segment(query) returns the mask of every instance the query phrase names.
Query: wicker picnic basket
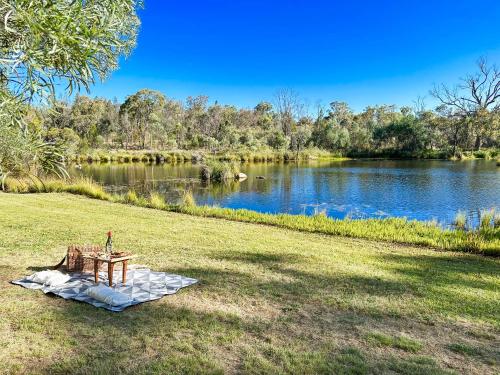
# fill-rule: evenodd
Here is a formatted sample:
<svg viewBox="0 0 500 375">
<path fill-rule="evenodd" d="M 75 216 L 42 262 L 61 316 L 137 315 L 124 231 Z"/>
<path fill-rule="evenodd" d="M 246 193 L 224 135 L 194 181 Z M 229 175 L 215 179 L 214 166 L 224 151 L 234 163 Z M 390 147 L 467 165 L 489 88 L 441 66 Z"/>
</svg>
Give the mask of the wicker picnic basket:
<svg viewBox="0 0 500 375">
<path fill-rule="evenodd" d="M 103 250 L 102 246 L 98 245 L 70 245 L 68 248 L 66 258 L 66 267 L 68 272 L 93 272 L 94 268 L 94 262 L 92 259 L 84 258 L 84 255 L 88 255 L 101 253 Z"/>
</svg>

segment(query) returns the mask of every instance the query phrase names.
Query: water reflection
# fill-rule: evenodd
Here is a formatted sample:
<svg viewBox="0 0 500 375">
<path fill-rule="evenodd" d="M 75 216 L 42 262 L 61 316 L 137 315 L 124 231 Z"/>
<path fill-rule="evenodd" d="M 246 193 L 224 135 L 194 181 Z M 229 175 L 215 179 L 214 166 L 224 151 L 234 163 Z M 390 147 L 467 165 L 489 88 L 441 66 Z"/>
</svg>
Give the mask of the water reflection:
<svg viewBox="0 0 500 375">
<path fill-rule="evenodd" d="M 242 171 L 250 177 L 242 182 L 232 182 L 224 184 L 204 184 L 198 179 L 200 166 L 192 164 L 163 165 L 129 164 L 84 165 L 82 170 L 71 169 L 71 175 L 90 176 L 104 185 L 108 191 L 123 193 L 132 188 L 144 196 L 155 190 L 165 196 L 169 202 L 177 202 L 184 191 L 190 188 L 198 203 L 235 208 L 245 208 L 263 212 L 303 214 L 323 214 L 338 218 L 352 217 L 356 218 L 397 216 L 425 220 L 435 219 L 444 223 L 450 223 L 459 210 L 465 210 L 473 220 L 477 219 L 479 210 L 483 208 L 500 207 L 500 174 L 495 162 L 485 161 L 452 162 L 446 161 L 345 161 L 341 162 L 312 162 L 300 164 L 242 164 Z M 256 176 L 265 176 L 263 181 Z"/>
</svg>

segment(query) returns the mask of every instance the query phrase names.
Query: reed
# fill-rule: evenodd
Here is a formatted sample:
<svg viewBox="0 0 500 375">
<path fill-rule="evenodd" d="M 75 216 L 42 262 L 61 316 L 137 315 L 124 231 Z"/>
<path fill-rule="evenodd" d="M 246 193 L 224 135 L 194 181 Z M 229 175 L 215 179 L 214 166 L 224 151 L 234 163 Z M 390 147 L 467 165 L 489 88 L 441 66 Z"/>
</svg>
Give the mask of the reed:
<svg viewBox="0 0 500 375">
<path fill-rule="evenodd" d="M 191 208 L 197 206 L 196 201 L 191 191 L 187 190 L 182 194 L 179 204 L 180 207 L 189 208 Z"/>
<path fill-rule="evenodd" d="M 151 193 L 149 201 L 149 207 L 152 208 L 158 209 L 162 209 L 162 210 L 167 208 L 167 205 L 165 201 L 164 197 L 159 194 L 155 192 Z"/>
<path fill-rule="evenodd" d="M 125 195 L 123 198 L 123 202 L 126 203 L 133 204 L 137 204 L 139 201 L 138 197 L 136 192 L 132 190 L 129 190 Z"/>
<path fill-rule="evenodd" d="M 467 221 L 467 217 L 465 212 L 463 211 L 459 211 L 456 215 L 454 219 L 453 224 L 457 229 L 464 230 L 466 229 Z"/>
<path fill-rule="evenodd" d="M 491 209 L 487 210 L 481 210 L 480 217 L 480 223 L 479 225 L 481 230 L 486 230 L 491 228 L 492 226 L 495 214 L 495 210 L 494 209 Z"/>
<path fill-rule="evenodd" d="M 499 229 L 500 227 L 500 212 L 495 212 L 493 219 L 493 225 L 495 229 Z"/>
</svg>

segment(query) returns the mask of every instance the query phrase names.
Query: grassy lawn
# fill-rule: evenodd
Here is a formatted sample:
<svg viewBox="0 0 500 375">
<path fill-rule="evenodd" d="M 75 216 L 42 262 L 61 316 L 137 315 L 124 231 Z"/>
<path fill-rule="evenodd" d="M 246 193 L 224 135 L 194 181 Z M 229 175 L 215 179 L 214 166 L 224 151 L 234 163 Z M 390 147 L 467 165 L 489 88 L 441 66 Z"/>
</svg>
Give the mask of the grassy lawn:
<svg viewBox="0 0 500 375">
<path fill-rule="evenodd" d="M 500 260 L 474 255 L 292 231 L 273 227 L 192 216 L 95 200 L 64 194 L 41 194 L 21 195 L 0 193 L 0 372 L 13 373 L 234 373 L 437 374 L 458 373 L 497 374 L 500 370 Z M 200 283 L 161 300 L 133 307 L 118 315 L 82 303 L 67 301 L 9 284 L 10 280 L 32 273 L 35 268 L 56 264 L 62 257 L 69 243 L 103 242 L 109 229 L 114 230 L 114 247 L 131 250 L 142 256 L 136 261 L 154 269 L 198 278 Z"/>
</svg>

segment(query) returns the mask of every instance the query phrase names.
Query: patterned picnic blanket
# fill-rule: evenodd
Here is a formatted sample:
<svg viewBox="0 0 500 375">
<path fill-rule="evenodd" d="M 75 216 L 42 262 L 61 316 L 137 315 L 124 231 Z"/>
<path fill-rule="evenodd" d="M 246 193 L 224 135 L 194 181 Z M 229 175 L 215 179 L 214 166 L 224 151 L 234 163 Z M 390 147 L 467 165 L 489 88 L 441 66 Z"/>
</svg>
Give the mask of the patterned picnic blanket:
<svg viewBox="0 0 500 375">
<path fill-rule="evenodd" d="M 114 271 L 113 279 L 118 281 L 113 286 L 113 290 L 126 294 L 130 297 L 131 302 L 118 306 L 112 306 L 96 300 L 85 294 L 85 290 L 95 285 L 93 274 L 75 273 L 71 274 L 71 279 L 66 283 L 62 285 L 54 287 L 46 286 L 33 282 L 25 278 L 18 280 L 12 281 L 13 284 L 22 286 L 29 289 L 41 290 L 45 293 L 52 293 L 65 299 L 71 299 L 88 303 L 94 306 L 116 312 L 120 312 L 128 307 L 142 303 L 159 299 L 166 295 L 174 294 L 182 288 L 195 284 L 198 280 L 184 276 L 151 271 L 150 269 L 134 269 L 127 272 L 127 281 L 124 285 L 120 282 L 121 278 L 121 271 Z M 107 272 L 101 272 L 99 275 L 100 283 L 107 285 Z"/>
</svg>

